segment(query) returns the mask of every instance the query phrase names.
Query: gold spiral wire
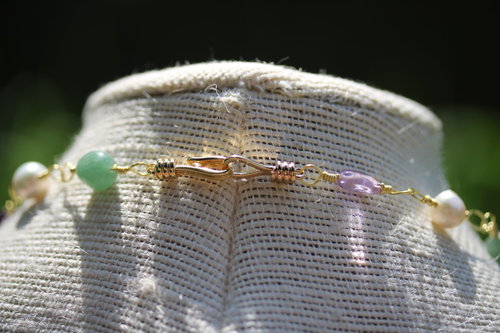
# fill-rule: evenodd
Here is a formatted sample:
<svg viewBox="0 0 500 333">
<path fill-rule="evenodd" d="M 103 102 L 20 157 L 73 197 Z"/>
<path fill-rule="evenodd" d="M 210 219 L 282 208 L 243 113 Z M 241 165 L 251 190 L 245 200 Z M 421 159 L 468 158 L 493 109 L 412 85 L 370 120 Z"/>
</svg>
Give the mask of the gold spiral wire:
<svg viewBox="0 0 500 333">
<path fill-rule="evenodd" d="M 175 166 L 174 160 L 172 159 L 158 159 L 157 162 L 148 169 L 148 173 L 155 177 L 156 179 L 161 180 L 167 180 L 167 179 L 176 177 Z"/>
<path fill-rule="evenodd" d="M 322 171 L 320 174 L 321 179 L 327 182 L 336 183 L 338 180 L 340 176 L 339 174 L 330 173 L 326 171 Z"/>
<path fill-rule="evenodd" d="M 279 183 L 286 183 L 291 184 L 297 179 L 296 174 L 297 170 L 294 163 L 292 162 L 281 161 L 277 161 L 275 166 L 271 172 L 272 181 Z"/>
</svg>

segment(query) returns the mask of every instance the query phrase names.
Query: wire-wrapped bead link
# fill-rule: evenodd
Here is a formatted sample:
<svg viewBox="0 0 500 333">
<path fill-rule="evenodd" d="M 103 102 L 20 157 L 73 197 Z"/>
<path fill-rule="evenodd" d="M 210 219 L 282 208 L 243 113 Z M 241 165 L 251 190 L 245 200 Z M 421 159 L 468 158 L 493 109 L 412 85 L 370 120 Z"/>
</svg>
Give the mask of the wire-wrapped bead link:
<svg viewBox="0 0 500 333">
<path fill-rule="evenodd" d="M 279 183 L 285 183 L 292 184 L 297 178 L 296 174 L 297 170 L 294 163 L 292 162 L 281 161 L 277 161 L 275 166 L 271 172 L 271 177 L 272 181 Z"/>
<path fill-rule="evenodd" d="M 386 194 L 395 195 L 406 194 L 410 195 L 419 201 L 423 203 L 433 207 L 437 207 L 438 205 L 437 201 L 429 195 L 425 195 L 416 190 L 412 188 L 407 188 L 409 189 L 401 191 L 397 190 L 394 190 L 391 185 L 387 185 L 383 183 L 381 183 L 382 188 L 381 190 L 381 194 Z"/>
<path fill-rule="evenodd" d="M 154 166 L 150 167 L 148 171 L 148 173 L 152 175 L 154 177 L 159 180 L 165 180 L 176 177 L 175 166 L 174 160 L 172 159 L 159 159 Z"/>
</svg>

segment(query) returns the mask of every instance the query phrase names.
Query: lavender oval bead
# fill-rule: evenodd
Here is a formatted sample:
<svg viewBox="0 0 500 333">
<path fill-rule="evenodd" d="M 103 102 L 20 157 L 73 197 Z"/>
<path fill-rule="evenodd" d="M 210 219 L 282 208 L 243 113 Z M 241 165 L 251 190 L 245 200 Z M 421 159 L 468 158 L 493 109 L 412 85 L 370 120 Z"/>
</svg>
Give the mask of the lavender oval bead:
<svg viewBox="0 0 500 333">
<path fill-rule="evenodd" d="M 367 194 L 380 194 L 382 190 L 382 185 L 377 180 L 370 176 L 361 172 L 349 170 L 345 170 L 340 173 L 337 183 L 340 187 L 348 191 Z"/>
</svg>

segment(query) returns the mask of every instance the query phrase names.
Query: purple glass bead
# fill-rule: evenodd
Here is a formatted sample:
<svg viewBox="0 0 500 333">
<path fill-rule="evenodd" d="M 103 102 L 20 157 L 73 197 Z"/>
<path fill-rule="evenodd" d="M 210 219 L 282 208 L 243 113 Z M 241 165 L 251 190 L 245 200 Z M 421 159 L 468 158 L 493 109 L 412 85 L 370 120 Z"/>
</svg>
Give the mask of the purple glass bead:
<svg viewBox="0 0 500 333">
<path fill-rule="evenodd" d="M 380 194 L 382 190 L 382 185 L 376 180 L 372 177 L 368 175 L 361 172 L 349 170 L 345 170 L 340 173 L 337 183 L 340 187 L 348 191 L 361 193 L 368 194 Z"/>
</svg>

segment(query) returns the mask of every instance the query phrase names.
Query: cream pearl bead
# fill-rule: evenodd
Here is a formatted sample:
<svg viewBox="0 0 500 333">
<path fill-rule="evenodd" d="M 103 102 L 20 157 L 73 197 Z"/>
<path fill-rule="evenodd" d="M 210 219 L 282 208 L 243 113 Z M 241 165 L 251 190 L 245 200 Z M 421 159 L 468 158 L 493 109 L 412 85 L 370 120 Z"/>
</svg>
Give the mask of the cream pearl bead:
<svg viewBox="0 0 500 333">
<path fill-rule="evenodd" d="M 19 166 L 13 175 L 12 184 L 12 188 L 16 196 L 23 200 L 32 198 L 40 202 L 45 196 L 48 189 L 48 182 L 47 177 L 41 177 L 42 175 L 47 174 L 48 171 L 46 167 L 40 163 L 36 162 L 27 162 Z"/>
<path fill-rule="evenodd" d="M 439 194 L 434 198 L 438 203 L 438 207 L 434 207 L 432 210 L 432 220 L 435 224 L 440 226 L 444 228 L 449 228 L 457 226 L 463 222 L 466 218 L 465 214 L 466 208 L 464 203 L 462 199 L 453 191 L 448 189 L 444 191 Z"/>
</svg>

